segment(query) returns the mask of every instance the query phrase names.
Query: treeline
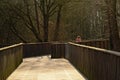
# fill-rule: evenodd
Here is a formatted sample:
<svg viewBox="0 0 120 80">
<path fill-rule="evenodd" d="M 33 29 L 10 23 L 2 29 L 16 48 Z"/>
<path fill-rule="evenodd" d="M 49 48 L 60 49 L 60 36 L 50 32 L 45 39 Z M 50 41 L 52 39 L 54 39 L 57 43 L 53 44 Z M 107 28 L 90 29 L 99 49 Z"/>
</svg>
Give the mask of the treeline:
<svg viewBox="0 0 120 80">
<path fill-rule="evenodd" d="M 95 0 L 28 0 L 0 0 L 0 43 L 3 44 L 11 44 L 21 42 L 29 42 L 58 41 L 69 41 L 74 40 L 77 35 L 81 36 L 83 40 L 100 39 L 110 39 L 112 45 L 116 44 L 116 46 L 119 42 L 120 17 L 120 1 L 118 0 L 99 0 L 101 1 Z"/>
</svg>

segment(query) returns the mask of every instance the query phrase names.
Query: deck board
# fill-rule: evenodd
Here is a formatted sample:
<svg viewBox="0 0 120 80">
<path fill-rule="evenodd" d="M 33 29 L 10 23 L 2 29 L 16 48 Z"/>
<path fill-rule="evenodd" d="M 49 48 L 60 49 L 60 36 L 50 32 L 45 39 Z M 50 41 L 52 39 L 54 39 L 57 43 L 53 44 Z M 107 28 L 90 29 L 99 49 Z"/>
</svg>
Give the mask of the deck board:
<svg viewBox="0 0 120 80">
<path fill-rule="evenodd" d="M 88 80 L 82 76 L 69 62 L 65 59 L 51 59 L 47 56 L 42 56 L 44 57 L 38 57 L 28 58 L 24 59 L 22 64 L 9 76 L 7 80 Z"/>
</svg>

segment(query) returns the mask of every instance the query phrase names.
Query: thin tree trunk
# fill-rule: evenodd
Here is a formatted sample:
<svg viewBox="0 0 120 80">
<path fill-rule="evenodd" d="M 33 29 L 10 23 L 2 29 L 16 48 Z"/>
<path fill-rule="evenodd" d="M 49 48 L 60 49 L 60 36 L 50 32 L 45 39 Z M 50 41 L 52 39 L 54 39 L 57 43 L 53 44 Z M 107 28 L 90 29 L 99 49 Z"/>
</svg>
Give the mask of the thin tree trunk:
<svg viewBox="0 0 120 80">
<path fill-rule="evenodd" d="M 109 22 L 110 26 L 109 24 L 110 32 L 110 41 L 112 49 L 112 50 L 119 51 L 120 51 L 120 44 L 119 31 L 117 23 L 117 17 L 116 19 L 117 14 L 115 13 L 117 13 L 116 8 L 116 0 L 111 0 L 107 2 L 108 8 Z"/>
<path fill-rule="evenodd" d="M 49 17 L 45 16 L 43 21 L 44 23 L 44 42 L 48 42 L 48 32 L 49 34 L 48 29 L 49 24 L 48 26 L 49 21 Z"/>
<path fill-rule="evenodd" d="M 34 0 L 35 10 L 36 17 L 37 27 L 38 32 L 40 35 L 40 27 L 39 24 L 40 26 L 39 22 L 39 18 L 38 11 L 37 4 L 36 0 Z"/>
<path fill-rule="evenodd" d="M 61 15 L 62 5 L 59 5 L 58 9 L 57 18 L 56 25 L 55 29 L 54 36 L 53 40 L 56 41 L 57 41 L 59 36 L 58 37 L 59 33 L 60 23 Z"/>
</svg>

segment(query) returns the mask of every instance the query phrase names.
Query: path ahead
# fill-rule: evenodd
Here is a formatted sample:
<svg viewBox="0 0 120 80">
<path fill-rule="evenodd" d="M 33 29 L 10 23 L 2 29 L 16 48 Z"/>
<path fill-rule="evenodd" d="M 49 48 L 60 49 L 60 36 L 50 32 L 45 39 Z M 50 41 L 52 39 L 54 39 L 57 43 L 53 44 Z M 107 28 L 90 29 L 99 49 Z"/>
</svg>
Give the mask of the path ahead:
<svg viewBox="0 0 120 80">
<path fill-rule="evenodd" d="M 77 71 L 67 60 L 63 59 L 51 59 L 47 56 L 42 56 L 44 57 L 40 57 L 28 58 L 24 59 L 22 64 L 9 76 L 7 80 L 86 80 L 82 75 L 77 72 Z"/>
</svg>

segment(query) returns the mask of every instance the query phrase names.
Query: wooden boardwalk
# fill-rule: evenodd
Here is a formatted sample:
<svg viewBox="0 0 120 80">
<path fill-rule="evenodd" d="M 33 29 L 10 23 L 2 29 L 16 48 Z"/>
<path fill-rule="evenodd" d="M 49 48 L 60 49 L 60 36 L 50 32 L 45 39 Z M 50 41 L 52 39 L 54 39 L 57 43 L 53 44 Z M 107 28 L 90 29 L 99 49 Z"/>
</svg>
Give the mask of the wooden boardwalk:
<svg viewBox="0 0 120 80">
<path fill-rule="evenodd" d="M 79 73 L 67 60 L 63 59 L 51 59 L 47 56 L 42 56 L 44 57 L 38 57 L 28 58 L 24 59 L 22 64 L 9 76 L 7 80 L 88 80 L 86 79 L 80 74 Z"/>
</svg>

